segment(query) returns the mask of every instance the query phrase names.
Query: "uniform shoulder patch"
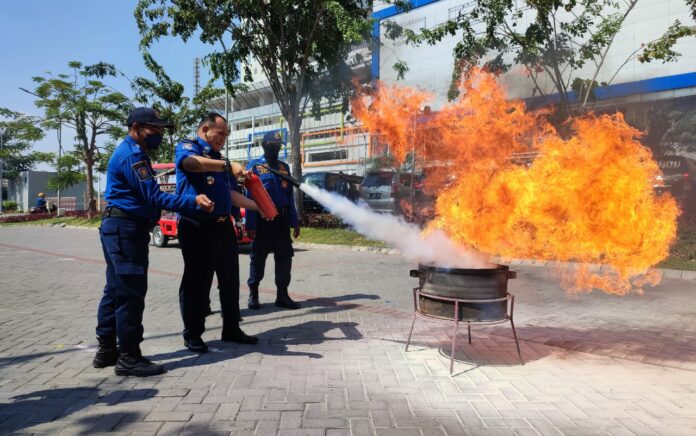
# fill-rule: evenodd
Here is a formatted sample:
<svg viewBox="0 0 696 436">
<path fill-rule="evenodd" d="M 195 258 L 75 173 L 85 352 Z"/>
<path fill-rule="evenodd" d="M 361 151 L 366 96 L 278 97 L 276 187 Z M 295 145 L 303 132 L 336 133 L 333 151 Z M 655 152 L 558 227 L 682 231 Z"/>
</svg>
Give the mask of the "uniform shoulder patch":
<svg viewBox="0 0 696 436">
<path fill-rule="evenodd" d="M 140 181 L 145 181 L 154 177 L 154 175 L 147 161 L 143 160 L 136 163 L 132 165 L 132 167 Z"/>
<path fill-rule="evenodd" d="M 256 166 L 255 164 L 256 171 L 260 174 L 265 174 L 269 173 L 268 166 L 265 164 L 257 164 Z"/>
<path fill-rule="evenodd" d="M 194 146 L 198 144 L 196 140 L 194 139 L 183 139 L 181 142 L 182 145 L 182 149 L 187 150 L 193 150 Z"/>
</svg>

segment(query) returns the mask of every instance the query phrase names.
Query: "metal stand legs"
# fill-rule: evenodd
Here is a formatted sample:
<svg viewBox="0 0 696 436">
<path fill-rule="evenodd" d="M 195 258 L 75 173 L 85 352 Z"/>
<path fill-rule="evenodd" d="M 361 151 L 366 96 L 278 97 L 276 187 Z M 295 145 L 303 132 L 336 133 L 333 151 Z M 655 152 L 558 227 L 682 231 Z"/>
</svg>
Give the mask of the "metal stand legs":
<svg viewBox="0 0 696 436">
<path fill-rule="evenodd" d="M 444 319 L 429 316 L 420 311 L 419 302 L 419 296 L 423 295 L 436 300 L 454 302 L 454 314 L 453 319 L 454 323 L 452 337 L 450 363 L 450 374 L 453 373 L 454 358 L 456 351 L 456 342 L 459 324 L 459 307 L 460 303 L 475 303 L 479 304 L 492 303 L 508 300 L 510 302 L 509 307 L 509 312 L 503 320 L 489 321 L 466 321 L 468 334 L 468 343 L 471 344 L 471 325 L 474 324 L 497 324 L 509 321 L 511 326 L 520 364 L 524 364 L 513 320 L 514 306 L 514 296 L 508 293 L 506 297 L 494 299 L 480 300 L 463 300 L 439 296 L 422 292 L 419 288 L 414 288 L 414 304 L 415 308 L 412 323 L 405 349 L 407 352 L 410 344 L 417 316 L 441 321 Z"/>
</svg>

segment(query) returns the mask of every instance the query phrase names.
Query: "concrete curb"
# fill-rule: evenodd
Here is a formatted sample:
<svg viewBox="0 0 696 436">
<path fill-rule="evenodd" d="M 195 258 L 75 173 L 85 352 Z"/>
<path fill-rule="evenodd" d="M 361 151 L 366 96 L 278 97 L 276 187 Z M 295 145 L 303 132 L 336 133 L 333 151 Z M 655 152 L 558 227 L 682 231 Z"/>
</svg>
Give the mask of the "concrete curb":
<svg viewBox="0 0 696 436">
<path fill-rule="evenodd" d="M 300 242 L 294 242 L 293 245 L 295 248 L 308 249 L 314 248 L 338 251 L 344 251 L 365 252 L 379 254 L 396 255 L 400 255 L 400 251 L 397 249 L 385 247 L 354 246 L 331 244 L 310 243 Z"/>
</svg>

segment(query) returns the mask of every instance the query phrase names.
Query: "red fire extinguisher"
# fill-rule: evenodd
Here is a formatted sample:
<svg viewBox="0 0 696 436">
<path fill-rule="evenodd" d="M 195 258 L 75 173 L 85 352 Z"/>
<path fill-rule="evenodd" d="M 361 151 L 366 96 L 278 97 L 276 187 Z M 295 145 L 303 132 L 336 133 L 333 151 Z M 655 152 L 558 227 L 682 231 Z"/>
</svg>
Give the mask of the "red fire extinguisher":
<svg viewBox="0 0 696 436">
<path fill-rule="evenodd" d="M 256 174 L 251 173 L 246 176 L 244 180 L 244 184 L 246 188 L 250 193 L 256 203 L 262 211 L 265 216 L 269 219 L 275 218 L 278 214 L 277 209 L 271 198 L 260 179 Z"/>
</svg>

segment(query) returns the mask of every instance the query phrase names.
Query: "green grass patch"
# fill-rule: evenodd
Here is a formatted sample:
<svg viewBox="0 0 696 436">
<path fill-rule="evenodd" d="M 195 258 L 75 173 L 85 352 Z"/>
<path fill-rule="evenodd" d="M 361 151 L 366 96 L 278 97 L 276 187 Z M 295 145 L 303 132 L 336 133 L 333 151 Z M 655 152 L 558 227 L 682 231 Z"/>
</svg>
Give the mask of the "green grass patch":
<svg viewBox="0 0 696 436">
<path fill-rule="evenodd" d="M 692 219 L 691 223 L 683 219 L 679 224 L 678 231 L 676 240 L 671 248 L 669 257 L 656 266 L 661 268 L 696 271 L 696 222 Z"/>
<path fill-rule="evenodd" d="M 387 246 L 381 241 L 371 240 L 356 232 L 348 229 L 324 229 L 320 228 L 304 227 L 301 232 L 301 236 L 298 242 L 339 245 L 357 245 L 362 246 L 377 247 L 381 248 Z"/>
<path fill-rule="evenodd" d="M 696 260 L 682 259 L 672 256 L 670 256 L 656 266 L 660 268 L 680 270 L 696 271 Z"/>
</svg>

